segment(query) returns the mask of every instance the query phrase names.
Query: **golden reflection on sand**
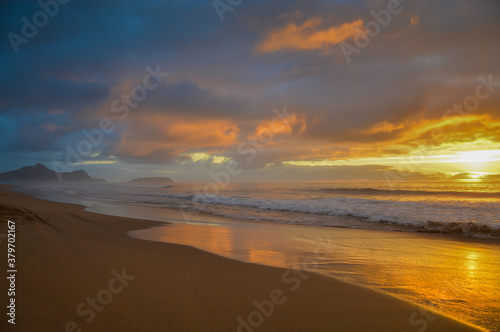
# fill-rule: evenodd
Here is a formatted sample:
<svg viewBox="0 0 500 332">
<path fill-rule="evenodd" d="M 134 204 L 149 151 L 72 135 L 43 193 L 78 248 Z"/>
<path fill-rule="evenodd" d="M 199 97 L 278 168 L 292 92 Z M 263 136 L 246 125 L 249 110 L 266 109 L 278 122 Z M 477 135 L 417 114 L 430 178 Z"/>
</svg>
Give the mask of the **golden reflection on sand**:
<svg viewBox="0 0 500 332">
<path fill-rule="evenodd" d="M 234 221 L 204 221 L 195 223 L 177 223 L 151 229 L 132 232 L 132 236 L 157 241 L 188 245 L 223 256 L 248 262 L 288 268 L 293 267 L 311 268 L 318 272 L 348 280 L 366 286 L 388 292 L 403 299 L 433 307 L 434 309 L 459 319 L 473 323 L 498 320 L 500 316 L 500 246 L 497 242 L 468 239 L 458 239 L 427 234 L 386 232 L 336 228 L 315 227 Z"/>
</svg>

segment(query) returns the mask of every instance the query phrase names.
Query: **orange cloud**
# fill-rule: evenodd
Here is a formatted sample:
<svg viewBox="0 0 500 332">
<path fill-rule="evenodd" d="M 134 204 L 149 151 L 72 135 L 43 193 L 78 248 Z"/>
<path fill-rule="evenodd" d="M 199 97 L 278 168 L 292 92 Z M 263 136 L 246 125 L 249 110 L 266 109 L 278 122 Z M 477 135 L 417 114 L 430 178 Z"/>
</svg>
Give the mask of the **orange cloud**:
<svg viewBox="0 0 500 332">
<path fill-rule="evenodd" d="M 256 46 L 255 51 L 258 53 L 273 53 L 282 50 L 303 50 L 326 49 L 330 47 L 341 43 L 348 39 L 353 37 L 363 29 L 363 20 L 359 19 L 349 23 L 345 23 L 339 26 L 328 27 L 323 29 L 319 26 L 323 23 L 321 18 L 312 18 L 299 25 L 294 23 L 290 23 L 267 34 L 264 39 Z"/>
<path fill-rule="evenodd" d="M 287 118 L 283 120 L 276 118 L 272 120 L 266 120 L 261 122 L 257 127 L 254 134 L 249 137 L 250 138 L 258 139 L 260 137 L 268 137 L 270 134 L 274 137 L 286 134 L 295 133 L 297 134 L 301 132 L 305 129 L 306 124 L 304 119 L 300 119 L 296 114 L 290 114 Z"/>
<path fill-rule="evenodd" d="M 398 125 L 393 124 L 387 121 L 385 121 L 377 123 L 367 130 L 364 132 L 368 134 L 387 133 L 391 133 L 396 130 L 405 127 L 402 124 Z"/>
<path fill-rule="evenodd" d="M 150 155 L 159 150 L 172 150 L 177 154 L 191 149 L 230 146 L 237 140 L 239 130 L 237 125 L 229 120 L 219 119 L 205 119 L 159 114 L 149 115 L 142 117 L 134 117 L 130 124 L 130 128 L 123 133 L 119 148 L 118 153 L 124 155 L 137 157 Z"/>
<path fill-rule="evenodd" d="M 412 26 L 416 25 L 419 21 L 419 19 L 418 15 L 416 15 L 412 17 L 411 20 L 411 24 Z"/>
<path fill-rule="evenodd" d="M 431 145 L 436 146 L 445 143 L 458 143 L 471 142 L 483 139 L 495 142 L 500 142 L 500 122 L 489 115 L 472 115 L 464 116 L 446 117 L 434 120 L 425 120 L 410 127 L 408 131 L 403 137 L 404 143 L 411 146 L 422 145 Z"/>
<path fill-rule="evenodd" d="M 378 141 L 376 145 L 363 143 L 351 143 L 351 146 L 357 146 L 360 150 L 350 149 L 349 156 L 353 158 L 362 157 L 379 157 L 399 155 L 406 155 L 416 150 L 423 151 L 427 154 L 437 154 L 450 149 L 454 151 L 467 150 L 473 148 L 489 149 L 497 146 L 500 141 L 500 121 L 488 115 L 470 115 L 466 116 L 445 117 L 432 120 L 406 121 L 397 125 L 389 123 L 379 123 L 359 134 L 373 138 L 382 130 L 388 131 L 383 141 Z M 392 128 L 395 131 L 389 132 Z"/>
<path fill-rule="evenodd" d="M 447 154 L 478 148 L 483 149 L 496 149 L 500 141 L 500 121 L 488 115 L 469 115 L 465 116 L 446 117 L 430 120 L 426 119 L 393 123 L 386 121 L 377 123 L 365 129 L 347 133 L 348 139 L 342 140 L 338 139 L 334 140 L 310 141 L 294 137 L 290 137 L 274 147 L 285 149 L 294 148 L 281 159 L 298 161 L 350 160 L 372 158 L 383 158 L 391 156 L 403 156 L 408 155 L 415 151 L 423 151 L 426 155 Z"/>
</svg>

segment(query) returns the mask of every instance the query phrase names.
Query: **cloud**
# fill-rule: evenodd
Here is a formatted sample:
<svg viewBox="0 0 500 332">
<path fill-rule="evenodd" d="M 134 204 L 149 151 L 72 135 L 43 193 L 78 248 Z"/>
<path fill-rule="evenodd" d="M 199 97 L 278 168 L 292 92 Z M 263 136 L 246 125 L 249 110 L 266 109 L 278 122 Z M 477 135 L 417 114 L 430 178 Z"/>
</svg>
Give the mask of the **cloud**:
<svg viewBox="0 0 500 332">
<path fill-rule="evenodd" d="M 272 53 L 285 50 L 314 50 L 318 49 L 327 50 L 333 46 L 341 43 L 348 39 L 352 38 L 364 29 L 362 20 L 358 19 L 348 23 L 344 23 L 338 26 L 322 27 L 323 21 L 321 18 L 311 18 L 299 25 L 293 23 L 289 23 L 266 34 L 264 38 L 255 48 L 256 53 Z"/>
<path fill-rule="evenodd" d="M 173 163 L 177 160 L 183 160 L 182 154 L 187 151 L 191 151 L 219 148 L 232 145 L 237 139 L 239 130 L 237 124 L 228 120 L 206 119 L 176 115 L 146 113 L 136 115 L 127 124 L 127 129 L 121 133 L 120 140 L 108 148 L 106 152 L 125 160 L 134 160 L 141 163 Z"/>
<path fill-rule="evenodd" d="M 263 133 L 273 116 L 272 109 L 287 106 L 294 124 L 274 136 L 248 168 L 255 170 L 278 166 L 289 160 L 317 161 L 405 155 L 424 143 L 433 150 L 476 144 L 480 141 L 500 142 L 500 91 L 499 87 L 469 116 L 453 120 L 442 118 L 446 110 L 473 93 L 478 83 L 477 77 L 492 74 L 495 82 L 500 81 L 500 48 L 493 31 L 500 31 L 500 8 L 496 1 L 412 1 L 358 54 L 354 55 L 351 65 L 339 60 L 339 43 L 354 37 L 357 29 L 373 18 L 370 12 L 385 9 L 387 4 L 381 0 L 340 1 L 306 0 L 251 1 L 236 9 L 222 25 L 209 1 L 164 1 L 146 0 L 141 2 L 110 0 L 97 7 L 89 2 L 75 2 L 60 8 L 60 13 L 15 55 L 6 39 L 0 44 L 1 68 L 0 89 L 0 150 L 5 164 L 63 160 L 67 144 L 73 147 L 84 137 L 81 131 L 98 128 L 101 118 L 111 118 L 116 126 L 115 133 L 106 134 L 95 158 L 105 160 L 114 154 L 123 168 L 152 163 L 174 165 L 192 152 L 243 160 L 237 149 L 240 142 Z M 142 82 L 146 66 L 157 66 L 172 74 L 123 120 L 111 110 L 111 102 Z M 37 3 L 6 1 L 0 4 L 0 30 L 20 32 L 23 16 L 30 18 L 39 8 Z M 440 129 L 445 132 L 442 142 L 433 141 L 433 134 Z"/>
</svg>

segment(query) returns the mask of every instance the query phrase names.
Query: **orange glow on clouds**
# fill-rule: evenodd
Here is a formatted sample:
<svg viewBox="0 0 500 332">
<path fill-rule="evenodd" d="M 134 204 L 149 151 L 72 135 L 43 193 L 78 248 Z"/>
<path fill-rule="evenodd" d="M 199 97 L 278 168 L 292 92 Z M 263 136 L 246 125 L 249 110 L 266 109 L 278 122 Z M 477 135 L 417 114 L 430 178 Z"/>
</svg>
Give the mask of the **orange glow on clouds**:
<svg viewBox="0 0 500 332">
<path fill-rule="evenodd" d="M 323 22 L 321 18 L 312 18 L 299 25 L 294 23 L 290 23 L 267 34 L 264 39 L 256 46 L 255 51 L 258 53 L 273 53 L 282 50 L 303 50 L 326 49 L 331 46 L 339 44 L 350 38 L 353 38 L 360 30 L 364 30 L 363 25 L 363 20 L 359 19 L 342 25 L 322 28 L 321 26 Z"/>
<path fill-rule="evenodd" d="M 249 139 L 263 137 L 267 137 L 271 131 L 273 137 L 286 134 L 290 134 L 295 128 L 299 133 L 305 129 L 305 121 L 298 118 L 298 116 L 294 114 L 290 114 L 288 117 L 282 120 L 277 118 L 273 118 L 272 120 L 266 120 L 261 122 L 257 127 L 254 134 L 249 137 Z"/>
<path fill-rule="evenodd" d="M 211 160 L 215 163 L 223 163 L 229 160 L 225 155 L 224 151 L 230 151 L 244 140 L 260 140 L 266 147 L 266 152 L 275 156 L 272 162 L 298 166 L 343 166 L 382 165 L 388 167 L 398 167 L 410 163 L 413 171 L 427 173 L 446 173 L 497 174 L 500 167 L 500 122 L 489 115 L 474 115 L 447 117 L 431 120 L 427 119 L 398 122 L 381 121 L 361 130 L 355 131 L 346 140 L 313 140 L 307 139 L 308 124 L 305 117 L 291 113 L 284 121 L 277 119 L 261 121 L 250 134 L 245 135 L 240 128 L 242 124 L 228 119 L 203 119 L 157 113 L 153 116 L 142 116 L 138 114 L 129 122 L 130 128 L 122 137 L 117 153 L 128 157 L 157 156 L 162 159 L 177 155 L 192 155 L 192 159 Z M 203 155 L 195 154 L 203 150 Z M 483 175 L 474 177 L 481 179 Z"/>
<path fill-rule="evenodd" d="M 353 166 L 370 165 L 384 165 L 397 167 L 406 166 L 416 171 L 427 173 L 446 173 L 467 172 L 478 175 L 472 178 L 480 178 L 485 174 L 497 174 L 500 169 L 500 121 L 492 119 L 490 115 L 470 115 L 466 116 L 447 117 L 433 120 L 407 121 L 400 123 L 380 122 L 364 130 L 359 131 L 350 141 L 330 143 L 326 142 L 322 144 L 323 149 L 311 149 L 311 153 L 298 156 L 294 159 L 284 161 L 285 165 L 306 166 L 334 166 L 349 165 Z M 374 145 L 376 139 L 380 140 Z"/>
<path fill-rule="evenodd" d="M 212 147 L 215 146 L 219 147 L 232 145 L 237 139 L 239 130 L 237 125 L 229 120 L 219 119 L 210 119 L 190 118 L 179 116 L 174 116 L 163 114 L 156 114 L 155 116 L 137 117 L 131 123 L 132 126 L 122 138 L 119 152 L 131 156 L 144 156 L 163 149 L 173 149 L 178 153 L 192 149 Z M 145 133 L 141 128 L 149 128 Z"/>
</svg>

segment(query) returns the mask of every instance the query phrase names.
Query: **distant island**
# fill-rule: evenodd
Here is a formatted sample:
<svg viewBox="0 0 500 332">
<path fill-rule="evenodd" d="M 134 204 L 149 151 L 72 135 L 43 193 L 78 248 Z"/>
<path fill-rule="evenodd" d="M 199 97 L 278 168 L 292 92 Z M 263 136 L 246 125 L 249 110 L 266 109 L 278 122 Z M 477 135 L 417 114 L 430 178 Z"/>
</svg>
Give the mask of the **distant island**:
<svg viewBox="0 0 500 332">
<path fill-rule="evenodd" d="M 172 179 L 168 177 L 148 177 L 144 178 L 140 178 L 134 179 L 128 182 L 129 184 L 140 185 L 167 185 L 173 183 Z"/>
<path fill-rule="evenodd" d="M 0 173 L 0 182 L 26 182 L 30 181 L 45 182 L 84 183 L 102 183 L 107 182 L 103 179 L 95 179 L 91 177 L 83 169 L 71 172 L 56 172 L 48 168 L 44 165 L 38 162 L 36 165 L 23 167 L 19 169 L 2 173 Z"/>
</svg>

